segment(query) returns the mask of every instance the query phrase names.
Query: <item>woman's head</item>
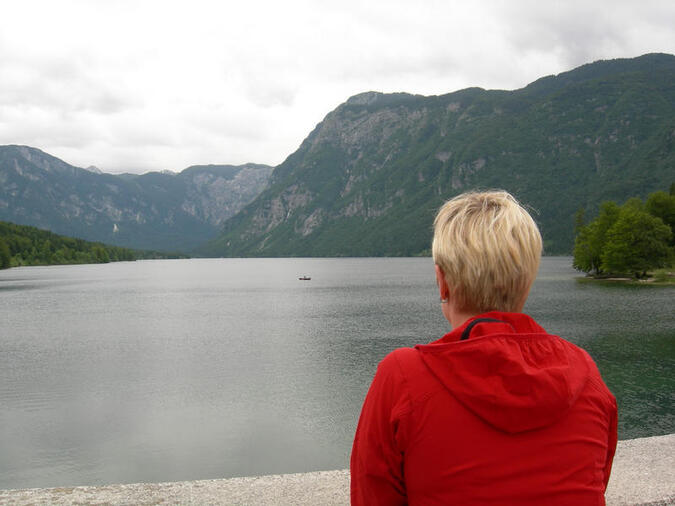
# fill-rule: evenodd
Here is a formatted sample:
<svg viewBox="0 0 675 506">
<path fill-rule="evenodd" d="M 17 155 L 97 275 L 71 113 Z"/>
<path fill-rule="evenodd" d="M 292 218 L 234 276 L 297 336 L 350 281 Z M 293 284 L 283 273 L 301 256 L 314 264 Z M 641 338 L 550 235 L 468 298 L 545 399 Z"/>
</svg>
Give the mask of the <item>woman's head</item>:
<svg viewBox="0 0 675 506">
<path fill-rule="evenodd" d="M 542 247 L 542 240 L 536 224 L 528 212 L 519 205 L 515 198 L 505 191 L 467 192 L 450 200 L 441 207 L 435 219 L 432 250 L 434 262 L 442 269 L 454 305 L 459 310 L 480 313 L 492 310 L 509 311 L 520 311 L 538 271 Z"/>
</svg>

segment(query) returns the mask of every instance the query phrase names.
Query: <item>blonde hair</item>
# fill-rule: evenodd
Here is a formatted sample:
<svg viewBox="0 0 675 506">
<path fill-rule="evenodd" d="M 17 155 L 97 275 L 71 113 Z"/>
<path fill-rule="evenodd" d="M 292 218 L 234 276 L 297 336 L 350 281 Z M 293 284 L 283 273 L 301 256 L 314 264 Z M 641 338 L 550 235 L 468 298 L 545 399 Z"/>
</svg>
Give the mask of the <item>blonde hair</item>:
<svg viewBox="0 0 675 506">
<path fill-rule="evenodd" d="M 466 192 L 446 202 L 440 209 L 435 219 L 432 251 L 434 262 L 442 269 L 456 307 L 460 310 L 484 312 L 494 310 L 514 312 L 520 310 L 538 271 L 542 248 L 542 239 L 537 226 L 528 212 L 506 191 Z"/>
</svg>

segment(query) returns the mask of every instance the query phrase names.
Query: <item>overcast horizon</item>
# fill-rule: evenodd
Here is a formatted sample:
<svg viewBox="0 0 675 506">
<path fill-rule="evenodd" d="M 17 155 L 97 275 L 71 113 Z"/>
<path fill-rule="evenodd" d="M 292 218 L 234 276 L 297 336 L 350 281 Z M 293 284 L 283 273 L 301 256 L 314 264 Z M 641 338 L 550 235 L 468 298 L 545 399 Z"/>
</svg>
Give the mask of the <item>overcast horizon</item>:
<svg viewBox="0 0 675 506">
<path fill-rule="evenodd" d="M 490 89 L 516 90 L 541 77 L 564 72 L 599 59 L 630 58 L 653 52 L 675 54 L 675 7 L 668 1 L 645 0 L 637 7 L 631 1 L 555 2 L 481 0 L 469 3 L 433 0 L 417 3 L 403 1 L 373 2 L 343 1 L 338 5 L 325 1 L 254 1 L 231 8 L 224 2 L 198 0 L 187 5 L 177 1 L 29 0 L 4 6 L 0 32 L 0 144 L 31 145 L 81 168 L 93 165 L 109 173 L 169 170 L 178 172 L 191 165 L 259 163 L 275 166 L 282 162 L 329 112 L 355 94 L 370 91 L 439 95 L 474 86 Z"/>
</svg>

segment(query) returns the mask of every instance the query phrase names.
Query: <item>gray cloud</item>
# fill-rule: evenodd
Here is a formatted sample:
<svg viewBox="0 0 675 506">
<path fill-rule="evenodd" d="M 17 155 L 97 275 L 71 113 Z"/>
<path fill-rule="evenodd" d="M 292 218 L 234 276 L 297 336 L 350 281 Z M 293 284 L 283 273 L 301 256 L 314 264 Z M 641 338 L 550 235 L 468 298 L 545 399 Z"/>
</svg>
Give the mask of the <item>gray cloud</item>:
<svg viewBox="0 0 675 506">
<path fill-rule="evenodd" d="M 176 0 L 157 0 L 108 2 L 31 0 L 7 4 L 0 19 L 0 143 L 31 144 L 79 166 L 95 165 L 110 171 L 178 170 L 195 163 L 281 163 L 324 115 L 352 95 L 367 90 L 439 94 L 470 86 L 510 89 L 520 87 L 540 77 L 602 58 L 631 57 L 654 51 L 675 53 L 675 10 L 665 1 L 576 1 L 429 0 L 415 3 L 403 0 L 330 2 L 322 0 L 257 1 L 239 4 L 205 1 L 194 7 Z"/>
<path fill-rule="evenodd" d="M 527 0 L 515 3 L 503 4 L 499 12 L 504 22 L 506 41 L 511 44 L 515 51 L 528 54 L 535 53 L 550 57 L 556 57 L 567 69 L 600 59 L 637 56 L 649 52 L 672 52 L 675 48 L 675 10 L 670 2 L 655 0 L 634 1 L 628 0 L 587 2 L 575 0 L 552 2 L 540 2 L 533 0 Z"/>
</svg>

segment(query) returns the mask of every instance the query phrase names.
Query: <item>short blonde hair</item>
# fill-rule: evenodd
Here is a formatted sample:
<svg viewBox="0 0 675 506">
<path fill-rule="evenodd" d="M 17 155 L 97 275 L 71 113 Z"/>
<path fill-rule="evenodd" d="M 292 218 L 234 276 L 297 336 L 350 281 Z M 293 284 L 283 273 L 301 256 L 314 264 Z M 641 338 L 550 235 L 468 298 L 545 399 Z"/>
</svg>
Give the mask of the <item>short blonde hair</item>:
<svg viewBox="0 0 675 506">
<path fill-rule="evenodd" d="M 507 191 L 465 192 L 442 205 L 435 219 L 432 251 L 434 262 L 442 269 L 456 307 L 460 310 L 484 312 L 494 310 L 514 312 L 520 310 L 538 271 L 542 248 L 542 239 L 537 226 L 528 212 Z"/>
</svg>

